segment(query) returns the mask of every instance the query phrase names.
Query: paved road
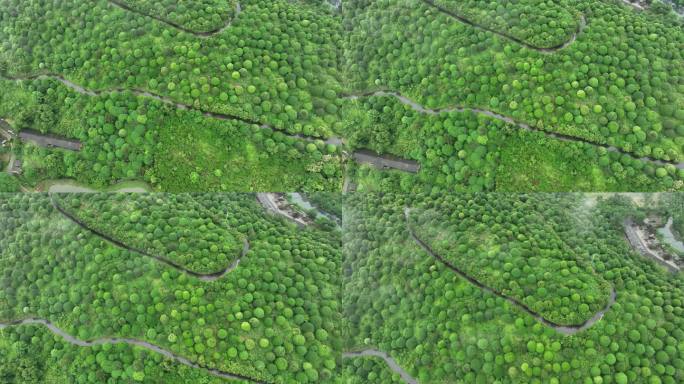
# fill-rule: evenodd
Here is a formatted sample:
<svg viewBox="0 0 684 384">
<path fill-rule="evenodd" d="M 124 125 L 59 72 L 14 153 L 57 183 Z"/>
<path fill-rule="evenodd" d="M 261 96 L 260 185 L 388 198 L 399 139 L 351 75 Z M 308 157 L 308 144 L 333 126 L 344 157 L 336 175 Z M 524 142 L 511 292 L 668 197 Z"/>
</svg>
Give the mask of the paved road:
<svg viewBox="0 0 684 384">
<path fill-rule="evenodd" d="M 143 348 L 160 354 L 181 364 L 197 369 L 201 369 L 214 376 L 229 379 L 244 380 L 256 383 L 266 383 L 266 382 L 238 374 L 232 373 L 209 367 L 196 363 L 187 358 L 143 340 L 131 338 L 109 337 L 105 337 L 89 340 L 82 340 L 68 333 L 55 325 L 48 320 L 39 318 L 26 318 L 28 319 L 17 320 L 6 322 L 0 322 L 0 329 L 6 328 L 11 326 L 30 325 L 42 325 L 46 327 L 55 334 L 63 338 L 67 342 L 82 347 L 89 347 L 106 344 L 126 344 Z"/>
<path fill-rule="evenodd" d="M 427 108 L 415 101 L 395 91 L 382 90 L 374 91 L 344 96 L 344 98 L 355 100 L 364 97 L 376 96 L 383 97 L 394 97 L 402 103 L 409 106 L 416 111 L 424 114 L 435 115 L 451 112 L 471 112 L 488 116 L 494 119 L 500 120 L 528 131 L 535 131 L 557 140 L 568 142 L 579 142 L 599 147 L 603 147 L 608 151 L 627 155 L 639 160 L 653 163 L 659 165 L 664 166 L 669 164 L 673 165 L 678 169 L 684 169 L 684 162 L 669 161 L 657 159 L 649 157 L 641 157 L 617 147 L 606 144 L 598 143 L 582 138 L 559 133 L 542 130 L 504 115 L 485 109 L 465 107 L 458 105 L 434 109 Z"/>
<path fill-rule="evenodd" d="M 11 125 L 5 120 L 0 118 L 0 134 L 9 140 L 18 137 L 23 141 L 27 141 L 43 147 L 56 147 L 74 151 L 80 151 L 82 144 L 78 140 L 59 137 L 48 134 L 44 134 L 40 132 L 28 129 L 21 130 L 17 135 Z"/>
<path fill-rule="evenodd" d="M 407 207 L 404 211 L 407 229 L 415 242 L 424 250 L 454 272 L 472 284 L 479 288 L 505 300 L 532 316 L 538 321 L 565 335 L 572 335 L 587 329 L 599 321 L 615 302 L 616 298 L 616 292 L 614 287 L 611 287 L 611 295 L 605 307 L 599 311 L 591 318 L 580 324 L 570 325 L 565 325 L 559 324 L 545 318 L 517 299 L 506 295 L 486 285 L 471 277 L 437 253 L 426 243 L 416 235 L 410 223 L 410 213 L 411 209 Z"/>
<path fill-rule="evenodd" d="M 81 141 L 63 138 L 45 134 L 31 130 L 24 129 L 19 132 L 19 138 L 23 141 L 28 141 L 40 146 L 48 148 L 55 147 L 75 151 L 80 151 L 82 147 Z"/>
<path fill-rule="evenodd" d="M 54 193 L 84 193 L 107 192 L 132 193 L 147 193 L 153 191 L 152 187 L 147 184 L 143 181 L 122 181 L 118 183 L 101 190 L 95 189 L 71 179 L 60 179 L 56 180 L 42 180 L 36 188 L 36 192 L 43 191 Z"/>
<path fill-rule="evenodd" d="M 565 42 L 552 47 L 539 47 L 524 41 L 516 37 L 486 26 L 474 22 L 460 15 L 437 4 L 431 0 L 422 0 L 423 3 L 434 8 L 444 14 L 472 27 L 484 30 L 533 50 L 537 51 L 544 54 L 552 54 L 567 47 L 576 41 L 578 35 L 582 33 L 586 25 L 586 20 L 584 15 L 581 15 L 580 19 L 577 25 L 577 29 L 569 39 Z"/>
<path fill-rule="evenodd" d="M 118 247 L 143 256 L 152 258 L 162 263 L 170 266 L 178 270 L 183 273 L 190 275 L 204 281 L 214 281 L 223 277 L 235 269 L 239 265 L 240 261 L 249 251 L 250 245 L 247 239 L 243 237 L 243 248 L 240 256 L 223 270 L 209 273 L 199 273 L 189 269 L 163 256 L 155 255 L 140 249 L 132 247 L 98 230 L 93 228 L 59 205 L 56 200 L 54 194 L 50 193 L 50 199 L 52 204 L 55 209 L 68 219 L 77 225 L 112 244 Z"/>
<path fill-rule="evenodd" d="M 353 158 L 359 163 L 363 163 L 370 164 L 379 169 L 395 169 L 411 173 L 417 173 L 420 168 L 418 162 L 389 155 L 381 155 L 369 150 L 358 150 L 352 154 Z"/>
<path fill-rule="evenodd" d="M 208 38 L 221 33 L 222 32 L 232 25 L 242 11 L 240 1 L 237 2 L 234 16 L 225 22 L 223 26 L 214 29 L 209 31 L 199 32 L 190 29 L 170 20 L 168 20 L 158 16 L 145 13 L 135 9 L 124 2 L 119 0 L 108 0 L 110 4 L 117 7 L 130 12 L 135 13 L 154 19 L 186 33 L 193 35 L 200 38 Z"/>
</svg>

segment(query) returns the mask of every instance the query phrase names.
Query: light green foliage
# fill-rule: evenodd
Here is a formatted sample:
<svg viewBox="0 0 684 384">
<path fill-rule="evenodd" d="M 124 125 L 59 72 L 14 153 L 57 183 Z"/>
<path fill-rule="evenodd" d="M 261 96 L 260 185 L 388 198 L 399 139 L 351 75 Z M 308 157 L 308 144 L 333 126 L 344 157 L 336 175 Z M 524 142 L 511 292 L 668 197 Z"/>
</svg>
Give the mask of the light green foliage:
<svg viewBox="0 0 684 384">
<path fill-rule="evenodd" d="M 514 194 L 498 195 L 494 198 L 486 194 L 465 194 L 461 195 L 445 195 L 412 210 L 410 224 L 417 236 L 454 266 L 480 282 L 507 296 L 515 298 L 545 318 L 558 324 L 567 325 L 582 324 L 607 305 L 610 289 L 609 284 L 594 273 L 593 266 L 572 250 L 556 230 L 569 209 L 567 203 L 536 194 L 522 197 Z"/>
<path fill-rule="evenodd" d="M 516 184 L 518 176 L 539 179 L 550 191 L 574 190 L 570 182 L 576 177 L 582 190 L 657 190 L 681 188 L 681 174 L 674 169 L 657 171 L 655 164 L 635 160 L 642 156 L 673 161 L 682 161 L 681 115 L 676 112 L 684 100 L 677 80 L 684 69 L 681 51 L 671 52 L 667 47 L 680 44 L 683 37 L 681 28 L 652 14 L 634 12 L 632 8 L 601 1 L 519 2 L 437 1 L 447 8 L 467 14 L 496 33 L 465 23 L 438 10 L 426 2 L 407 3 L 403 1 L 354 2 L 352 14 L 348 72 L 355 90 L 381 89 L 398 92 L 415 101 L 415 106 L 404 105 L 405 111 L 392 105 L 399 102 L 354 101 L 350 112 L 345 112 L 351 128 L 361 126 L 359 141 L 370 147 L 418 160 L 422 165 L 421 178 L 448 191 L 540 188 L 534 184 L 526 188 Z M 602 148 L 588 144 L 580 152 L 567 150 L 537 159 L 535 166 L 545 171 L 565 164 L 567 169 L 592 167 L 591 177 L 559 171 L 533 175 L 519 163 L 528 161 L 529 146 L 504 161 L 501 147 L 509 142 L 512 131 L 525 129 L 520 123 L 528 124 L 535 130 L 562 133 L 572 140 L 614 146 L 633 155 L 626 157 L 617 153 L 602 154 Z M 500 35 L 505 34 L 521 39 L 536 39 L 559 42 L 564 22 L 579 23 L 580 15 L 585 15 L 587 25 L 572 43 L 561 49 L 542 52 Z M 504 129 L 499 116 L 496 123 L 480 118 L 459 117 L 445 111 L 456 107 L 496 113 L 515 121 Z M 420 149 L 397 150 L 401 136 L 424 140 Z M 547 139 L 531 138 L 535 145 L 559 147 L 557 139 L 547 135 Z M 473 147 L 483 146 L 477 162 L 472 163 Z M 553 182 L 560 175 L 567 175 L 568 183 Z M 495 181 L 500 171 L 507 177 L 500 183 Z"/>
</svg>

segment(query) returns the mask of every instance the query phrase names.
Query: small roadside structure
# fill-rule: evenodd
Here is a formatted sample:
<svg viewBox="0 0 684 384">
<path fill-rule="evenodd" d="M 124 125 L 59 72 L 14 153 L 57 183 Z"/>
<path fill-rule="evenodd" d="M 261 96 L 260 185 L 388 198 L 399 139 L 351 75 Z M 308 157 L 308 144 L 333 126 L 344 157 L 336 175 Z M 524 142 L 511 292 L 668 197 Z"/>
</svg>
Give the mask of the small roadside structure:
<svg viewBox="0 0 684 384">
<path fill-rule="evenodd" d="M 7 172 L 10 174 L 19 175 L 22 173 L 22 161 L 19 159 L 13 159 L 10 164 Z"/>
<path fill-rule="evenodd" d="M 19 134 L 19 138 L 23 141 L 28 141 L 40 146 L 48 148 L 52 148 L 55 147 L 75 151 L 80 151 L 82 145 L 80 141 L 71 139 L 63 138 L 38 132 L 28 129 L 24 129 Z"/>
<path fill-rule="evenodd" d="M 413 160 L 409 160 L 390 155 L 380 155 L 370 150 L 363 149 L 355 152 L 352 155 L 355 161 L 362 164 L 369 164 L 379 169 L 395 169 L 406 172 L 413 173 L 417 173 L 420 168 L 419 163 Z"/>
</svg>

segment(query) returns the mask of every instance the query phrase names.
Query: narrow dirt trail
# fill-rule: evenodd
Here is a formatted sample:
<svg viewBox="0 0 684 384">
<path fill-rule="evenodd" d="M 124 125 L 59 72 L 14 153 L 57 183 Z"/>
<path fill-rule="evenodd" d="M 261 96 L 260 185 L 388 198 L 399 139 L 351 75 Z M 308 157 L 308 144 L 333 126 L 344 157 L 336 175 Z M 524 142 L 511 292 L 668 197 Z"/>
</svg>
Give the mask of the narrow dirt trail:
<svg viewBox="0 0 684 384">
<path fill-rule="evenodd" d="M 105 337 L 88 340 L 82 340 L 68 333 L 48 320 L 40 318 L 25 318 L 27 319 L 17 320 L 6 322 L 0 322 L 0 330 L 11 326 L 30 325 L 41 325 L 46 327 L 55 334 L 60 336 L 68 343 L 82 347 L 89 347 L 106 344 L 126 344 L 143 348 L 160 354 L 179 363 L 192 368 L 204 370 L 211 375 L 227 379 L 238 380 L 244 380 L 255 383 L 262 383 L 266 384 L 268 383 L 245 376 L 201 365 L 190 360 L 173 352 L 158 346 L 142 340 L 131 338 Z"/>
<path fill-rule="evenodd" d="M 116 246 L 145 257 L 152 258 L 162 263 L 172 267 L 183 273 L 190 275 L 204 281 L 215 281 L 223 277 L 238 267 L 241 260 L 249 251 L 250 247 L 249 241 L 243 237 L 243 248 L 239 257 L 235 260 L 223 270 L 210 273 L 199 273 L 189 269 L 165 257 L 149 253 L 143 250 L 132 247 L 96 229 L 92 228 L 59 205 L 55 199 L 54 194 L 50 193 L 50 199 L 53 207 L 65 217 L 80 227 Z"/>
</svg>

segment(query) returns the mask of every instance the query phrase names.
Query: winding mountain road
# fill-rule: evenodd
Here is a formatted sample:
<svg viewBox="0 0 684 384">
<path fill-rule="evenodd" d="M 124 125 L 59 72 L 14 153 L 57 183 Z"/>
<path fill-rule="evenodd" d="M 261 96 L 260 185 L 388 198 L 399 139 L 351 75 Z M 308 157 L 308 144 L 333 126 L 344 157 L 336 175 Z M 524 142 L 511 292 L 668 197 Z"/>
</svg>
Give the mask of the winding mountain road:
<svg viewBox="0 0 684 384">
<path fill-rule="evenodd" d="M 289 133 L 280 128 L 242 116 L 231 114 L 201 110 L 190 105 L 178 102 L 168 97 L 156 94 L 146 90 L 138 89 L 114 88 L 102 90 L 95 90 L 86 88 L 73 82 L 58 74 L 50 73 L 43 73 L 30 75 L 16 76 L 0 75 L 5 78 L 15 81 L 32 80 L 44 80 L 48 79 L 57 81 L 76 92 L 80 94 L 95 97 L 121 93 L 129 92 L 136 96 L 147 97 L 181 110 L 196 110 L 206 117 L 222 120 L 240 121 L 247 124 L 257 125 L 263 129 L 269 129 L 280 132 L 287 136 L 297 139 L 313 142 L 320 140 L 327 144 L 339 145 L 343 143 L 342 139 L 334 136 L 327 139 L 313 136 Z"/>
<path fill-rule="evenodd" d="M 591 145 L 604 148 L 608 151 L 627 155 L 638 160 L 650 162 L 662 166 L 670 164 L 675 166 L 678 169 L 684 169 L 684 162 L 670 161 L 652 158 L 647 156 L 641 157 L 618 147 L 606 144 L 598 143 L 586 139 L 565 134 L 547 131 L 534 127 L 526 123 L 515 120 L 511 117 L 494 112 L 486 109 L 466 107 L 457 105 L 434 109 L 428 108 L 409 98 L 396 91 L 382 90 L 369 92 L 352 94 L 343 96 L 344 99 L 356 100 L 361 98 L 374 96 L 383 97 L 393 97 L 403 104 L 407 105 L 417 112 L 430 115 L 438 115 L 442 113 L 457 112 L 471 112 L 488 116 L 488 117 L 502 121 L 528 131 L 541 133 L 556 140 L 568 142 L 580 142 Z"/>
<path fill-rule="evenodd" d="M 547 319 L 542 316 L 517 299 L 506 295 L 484 284 L 468 275 L 457 267 L 452 264 L 443 257 L 437 253 L 426 243 L 416 235 L 410 223 L 410 208 L 406 207 L 404 213 L 407 228 L 413 240 L 424 250 L 447 267 L 473 285 L 505 300 L 532 316 L 538 321 L 564 335 L 572 335 L 582 331 L 590 327 L 602 318 L 615 302 L 616 298 L 616 292 L 614 287 L 611 287 L 611 293 L 610 298 L 606 306 L 595 314 L 593 317 L 579 324 L 571 325 L 562 325 Z"/>
<path fill-rule="evenodd" d="M 197 369 L 201 369 L 207 372 L 211 375 L 227 379 L 244 380 L 255 383 L 262 383 L 267 384 L 267 382 L 241 375 L 207 367 L 194 362 L 187 358 L 176 354 L 168 350 L 145 341 L 132 338 L 104 337 L 90 340 L 82 340 L 68 333 L 55 325 L 48 320 L 39 318 L 27 318 L 6 322 L 0 322 L 0 330 L 11 326 L 28 325 L 41 325 L 46 327 L 55 334 L 60 336 L 68 343 L 82 347 L 89 347 L 106 344 L 118 344 L 122 343 L 143 348 L 160 354 L 181 364 Z"/>
<path fill-rule="evenodd" d="M 586 26 L 586 19 L 584 15 L 581 15 L 576 30 L 570 38 L 563 43 L 550 47 L 540 47 L 536 46 L 516 37 L 486 26 L 479 24 L 460 15 L 438 4 L 431 0 L 420 0 L 425 4 L 448 16 L 472 27 L 486 31 L 508 40 L 512 41 L 529 49 L 537 51 L 543 54 L 552 54 L 567 47 L 577 40 L 578 34 L 581 34 Z"/>
<path fill-rule="evenodd" d="M 190 275 L 204 281 L 216 281 L 237 268 L 242 258 L 249 252 L 250 244 L 246 238 L 243 238 L 243 248 L 239 257 L 223 270 L 210 273 L 199 273 L 189 269 L 163 256 L 155 255 L 140 249 L 132 247 L 98 230 L 91 227 L 69 212 L 59 205 L 55 199 L 54 194 L 49 194 L 53 207 L 65 217 L 77 225 L 112 244 L 118 247 L 140 255 L 151 258 L 170 266 L 178 270 L 183 273 Z"/>
<path fill-rule="evenodd" d="M 258 125 L 262 129 L 268 129 L 279 132 L 291 138 L 305 141 L 310 143 L 314 143 L 320 140 L 327 145 L 334 145 L 340 147 L 346 146 L 343 138 L 336 136 L 325 138 L 289 133 L 272 125 L 263 123 L 241 116 L 201 110 L 199 110 L 187 104 L 177 102 L 167 97 L 152 93 L 146 90 L 134 89 L 115 88 L 107 90 L 96 90 L 88 89 L 73 82 L 58 74 L 44 73 L 40 74 L 21 76 L 14 76 L 0 75 L 0 76 L 14 81 L 51 79 L 59 82 L 78 93 L 84 95 L 95 97 L 117 93 L 129 92 L 137 96 L 151 98 L 173 107 L 183 110 L 196 110 L 203 114 L 204 116 L 221 120 L 236 120 L 248 124 Z M 375 163 L 384 163 L 396 161 L 394 156 L 374 154 L 367 154 L 368 151 L 361 150 L 352 154 L 352 157 L 359 153 L 366 157 L 372 157 Z M 405 162 L 416 163 L 413 160 L 403 159 Z"/>
<path fill-rule="evenodd" d="M 505 300 L 527 313 L 543 324 L 566 336 L 575 334 L 587 329 L 603 318 L 605 314 L 612 306 L 616 301 L 616 291 L 614 287 L 611 287 L 611 291 L 610 298 L 606 306 L 592 317 L 581 324 L 573 325 L 561 325 L 546 319 L 521 302 L 514 298 L 505 295 L 481 283 L 468 275 L 450 263 L 440 255 L 435 252 L 422 240 L 416 235 L 410 223 L 410 208 L 405 206 L 404 213 L 407 228 L 412 239 L 425 251 L 455 273 L 463 278 L 470 283 L 481 289 Z M 371 356 L 382 358 L 387 364 L 392 371 L 398 373 L 405 382 L 411 384 L 418 384 L 417 380 L 406 371 L 387 353 L 373 348 L 361 349 L 363 350 L 343 352 L 343 358 L 349 358 Z"/>
<path fill-rule="evenodd" d="M 220 33 L 229 28 L 242 11 L 240 1 L 236 2 L 235 13 L 233 17 L 225 22 L 224 25 L 209 31 L 202 32 L 198 32 L 185 27 L 180 24 L 164 18 L 146 13 L 136 9 L 120 0 L 108 0 L 108 3 L 123 10 L 138 14 L 143 16 L 148 17 L 168 25 L 183 32 L 193 35 L 200 38 L 208 38 Z"/>
</svg>

